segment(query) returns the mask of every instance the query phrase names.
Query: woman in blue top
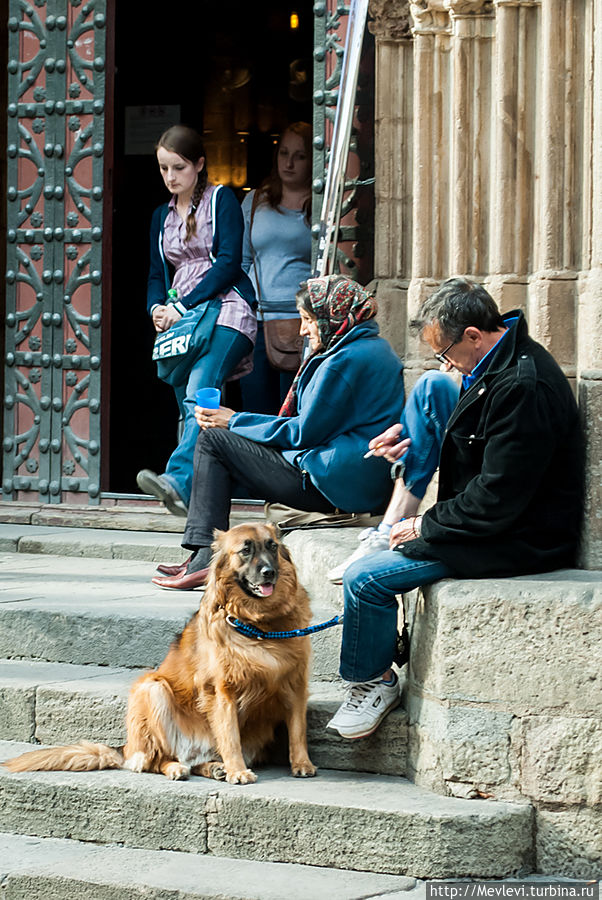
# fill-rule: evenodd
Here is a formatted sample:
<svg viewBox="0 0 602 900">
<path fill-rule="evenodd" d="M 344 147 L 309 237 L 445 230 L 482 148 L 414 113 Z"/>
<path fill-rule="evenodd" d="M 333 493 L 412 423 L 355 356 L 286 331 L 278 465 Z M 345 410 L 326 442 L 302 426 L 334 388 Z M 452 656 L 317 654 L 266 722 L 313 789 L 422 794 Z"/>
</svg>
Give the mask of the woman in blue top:
<svg viewBox="0 0 602 900">
<path fill-rule="evenodd" d="M 260 307 L 257 338 L 253 358 L 254 370 L 241 380 L 243 410 L 274 415 L 278 411 L 292 383 L 295 373 L 277 370 L 270 365 L 266 354 L 263 322 L 272 319 L 299 319 L 295 299 L 300 283 L 307 280 L 311 272 L 311 126 L 303 121 L 289 125 L 281 135 L 272 172 L 258 189 L 247 194 L 242 205 L 245 226 L 243 244 L 243 267 L 253 283 Z"/>
<path fill-rule="evenodd" d="M 404 399 L 402 364 L 387 341 L 379 336 L 376 300 L 359 285 L 342 275 L 335 275 L 310 279 L 296 295 L 301 319 L 301 334 L 309 338 L 311 353 L 300 369 L 278 416 L 235 411 L 221 407 L 217 410 L 196 408 L 195 412 L 201 431 L 195 453 L 194 481 L 183 546 L 194 551 L 192 558 L 171 577 L 152 579 L 160 586 L 187 590 L 205 583 L 215 528 L 228 529 L 232 484 L 243 484 L 252 496 L 309 511 L 332 512 L 336 509 L 377 513 L 385 508 L 391 493 L 389 465 L 379 457 L 364 457 L 370 439 L 399 417 Z"/>
<path fill-rule="evenodd" d="M 194 416 L 195 394 L 200 387 L 222 387 L 223 382 L 234 374 L 238 377 L 251 370 L 251 354 L 256 333 L 255 296 L 250 280 L 241 268 L 243 221 L 239 204 L 233 192 L 225 187 L 208 184 L 205 152 L 201 136 L 191 128 L 179 125 L 169 129 L 160 138 L 157 147 L 157 158 L 162 177 L 172 196 L 171 201 L 156 209 L 152 217 L 147 306 L 157 332 L 167 331 L 186 311 L 207 300 L 219 297 L 221 304 L 218 319 L 212 333 L 208 351 L 196 360 L 185 382 L 174 388 L 183 423 L 181 438 L 162 475 L 143 468 L 136 476 L 140 490 L 158 497 L 173 514 L 186 516 L 192 482 L 194 448 L 199 430 Z M 170 288 L 177 295 L 167 296 Z"/>
</svg>

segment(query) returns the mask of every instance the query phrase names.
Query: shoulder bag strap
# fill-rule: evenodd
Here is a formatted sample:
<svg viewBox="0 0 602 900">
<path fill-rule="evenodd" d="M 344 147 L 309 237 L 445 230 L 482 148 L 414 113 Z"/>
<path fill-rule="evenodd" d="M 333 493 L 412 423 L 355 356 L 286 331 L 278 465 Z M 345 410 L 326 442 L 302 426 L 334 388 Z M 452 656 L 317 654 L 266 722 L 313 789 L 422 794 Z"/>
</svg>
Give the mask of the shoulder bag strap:
<svg viewBox="0 0 602 900">
<path fill-rule="evenodd" d="M 256 211 L 258 204 L 258 189 L 255 189 L 252 204 L 249 228 L 249 243 L 251 248 L 253 263 L 253 268 L 257 290 L 258 309 L 261 319 L 264 320 L 264 315 L 262 307 L 262 303 L 261 288 L 256 265 L 256 255 L 253 247 L 252 238 L 252 230 Z"/>
<path fill-rule="evenodd" d="M 159 254 L 163 265 L 165 285 L 166 293 L 171 286 L 171 280 L 167 261 L 164 254 L 163 241 L 165 221 L 169 212 L 169 204 L 165 203 L 161 209 L 159 219 L 158 246 Z"/>
<path fill-rule="evenodd" d="M 212 263 L 215 263 L 215 257 L 212 251 L 216 228 L 216 210 L 217 196 L 223 185 L 221 184 L 217 184 L 212 194 L 210 207 L 211 211 L 212 240 L 209 256 Z"/>
</svg>

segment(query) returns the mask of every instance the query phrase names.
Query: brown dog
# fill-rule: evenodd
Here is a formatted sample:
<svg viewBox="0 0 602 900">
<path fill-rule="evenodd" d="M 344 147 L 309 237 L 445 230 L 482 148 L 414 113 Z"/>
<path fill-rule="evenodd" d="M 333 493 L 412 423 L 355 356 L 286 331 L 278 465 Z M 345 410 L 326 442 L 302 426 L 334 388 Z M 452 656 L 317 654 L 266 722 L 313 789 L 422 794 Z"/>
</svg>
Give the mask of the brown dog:
<svg viewBox="0 0 602 900">
<path fill-rule="evenodd" d="M 250 768 L 273 738 L 275 725 L 284 721 L 288 726 L 291 774 L 302 777 L 313 776 L 316 770 L 308 756 L 306 737 L 306 714 L 310 637 L 266 640 L 248 637 L 235 631 L 227 620 L 228 615 L 267 631 L 283 631 L 306 627 L 310 620 L 309 598 L 299 582 L 289 554 L 270 525 L 246 524 L 216 534 L 207 588 L 198 611 L 175 640 L 159 669 L 143 675 L 131 688 L 127 716 L 127 744 L 120 750 L 89 742 L 27 753 L 3 764 L 13 772 L 40 770 L 70 770 L 85 771 L 108 768 L 123 768 L 138 772 L 159 772 L 172 779 L 186 779 L 190 773 L 238 784 L 256 782 L 256 776 Z"/>
</svg>

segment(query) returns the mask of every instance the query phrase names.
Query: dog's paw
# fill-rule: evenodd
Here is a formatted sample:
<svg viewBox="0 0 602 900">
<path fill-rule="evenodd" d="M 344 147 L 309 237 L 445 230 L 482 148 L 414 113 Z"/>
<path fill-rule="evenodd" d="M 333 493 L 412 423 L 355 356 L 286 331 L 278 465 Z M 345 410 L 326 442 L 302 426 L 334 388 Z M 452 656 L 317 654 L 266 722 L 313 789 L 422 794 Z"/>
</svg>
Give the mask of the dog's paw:
<svg viewBox="0 0 602 900">
<path fill-rule="evenodd" d="M 299 777 L 303 778 L 308 777 L 314 777 L 317 771 L 317 767 L 313 765 L 309 759 L 305 760 L 291 765 L 291 772 L 294 777 Z"/>
<path fill-rule="evenodd" d="M 226 778 L 226 771 L 222 762 L 211 762 L 203 763 L 193 767 L 191 774 L 198 775 L 220 781 L 224 781 Z"/>
<path fill-rule="evenodd" d="M 150 762 L 149 756 L 141 751 L 136 751 L 128 758 L 123 762 L 123 768 L 133 772 L 140 773 L 148 770 Z"/>
<path fill-rule="evenodd" d="M 163 767 L 163 773 L 169 780 L 188 780 L 190 773 L 190 769 L 189 767 L 178 762 L 170 762 Z"/>
<path fill-rule="evenodd" d="M 226 781 L 231 784 L 249 784 L 257 782 L 257 775 L 250 769 L 245 769 L 245 770 L 226 772 Z"/>
</svg>

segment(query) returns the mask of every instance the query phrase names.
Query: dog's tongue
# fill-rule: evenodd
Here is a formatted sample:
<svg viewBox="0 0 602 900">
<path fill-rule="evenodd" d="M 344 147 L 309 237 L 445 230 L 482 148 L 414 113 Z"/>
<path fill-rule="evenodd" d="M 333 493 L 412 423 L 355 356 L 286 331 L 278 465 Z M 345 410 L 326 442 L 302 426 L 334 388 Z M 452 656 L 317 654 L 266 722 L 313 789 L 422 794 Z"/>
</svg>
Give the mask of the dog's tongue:
<svg viewBox="0 0 602 900">
<path fill-rule="evenodd" d="M 263 596 L 269 596 L 273 593 L 274 586 L 273 584 L 264 584 L 259 587 Z"/>
</svg>

